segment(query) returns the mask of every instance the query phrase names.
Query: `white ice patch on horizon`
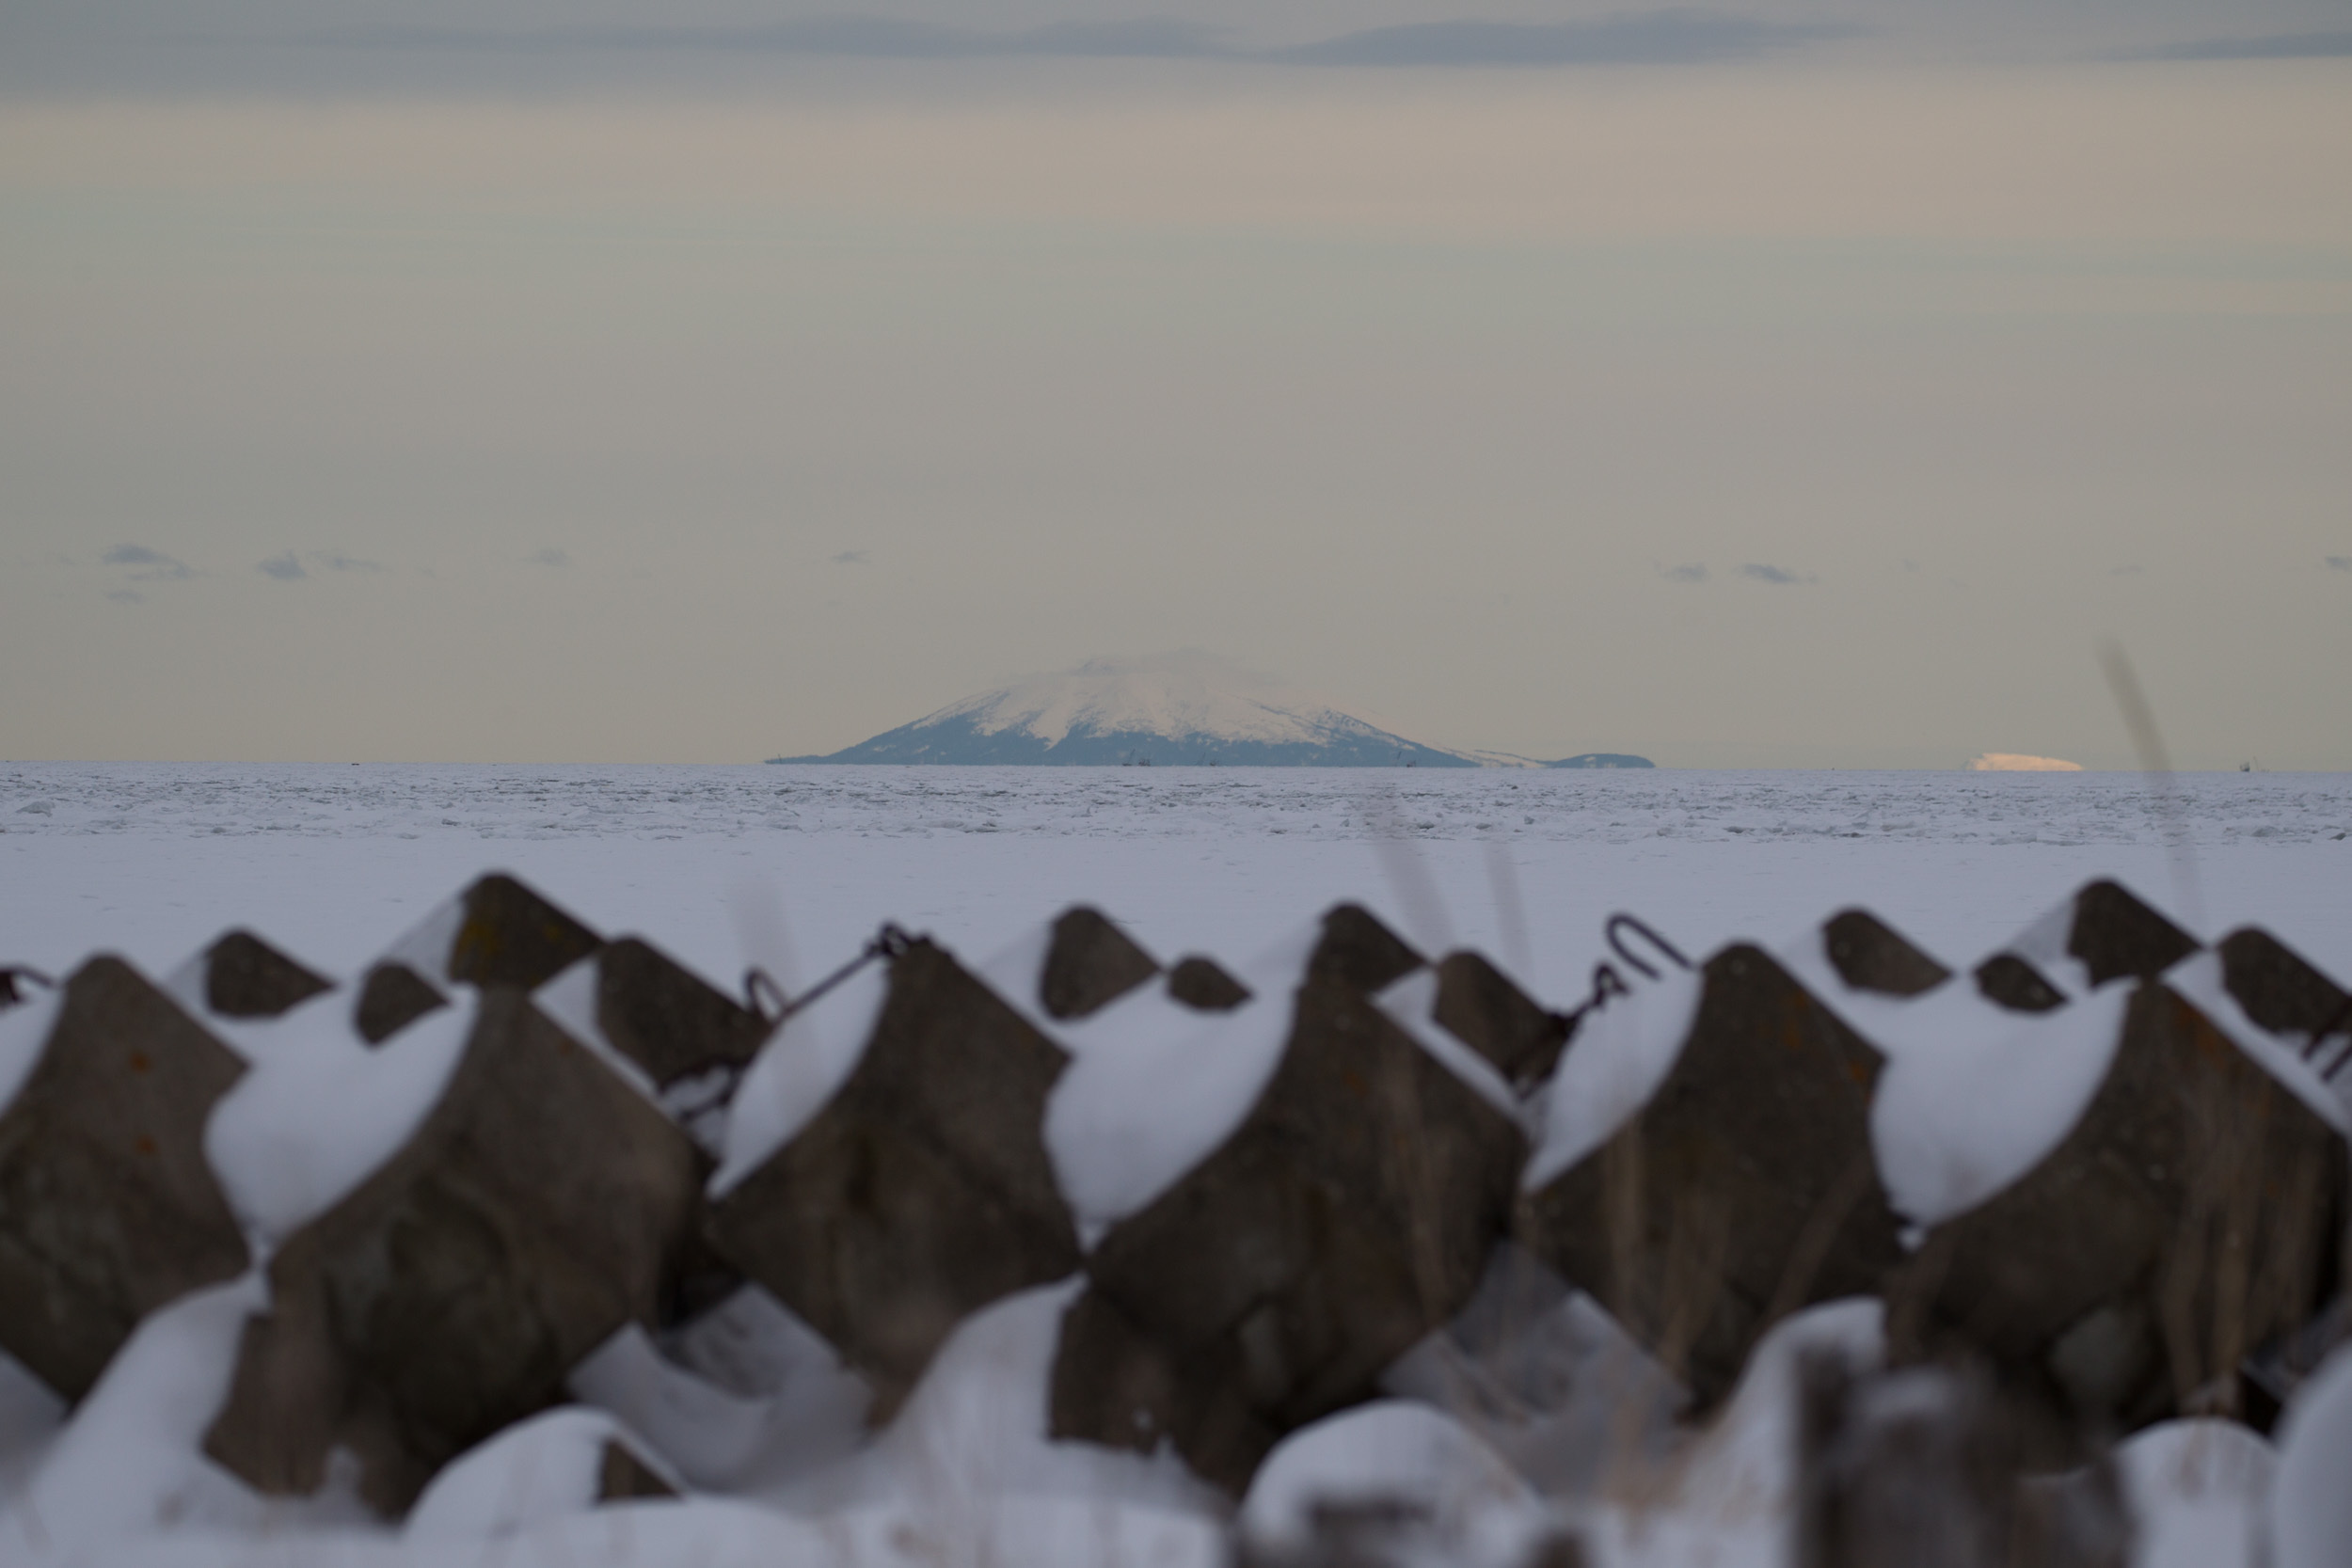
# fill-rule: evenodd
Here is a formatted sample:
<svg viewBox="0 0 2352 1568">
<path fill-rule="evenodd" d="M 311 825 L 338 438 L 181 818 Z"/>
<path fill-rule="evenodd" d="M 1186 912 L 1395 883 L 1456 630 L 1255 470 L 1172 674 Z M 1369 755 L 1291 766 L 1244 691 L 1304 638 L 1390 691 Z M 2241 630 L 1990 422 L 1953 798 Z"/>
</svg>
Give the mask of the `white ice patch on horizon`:
<svg viewBox="0 0 2352 1568">
<path fill-rule="evenodd" d="M 2057 758 L 2019 753 L 1985 752 L 1973 759 L 1966 767 L 1972 771 L 2014 772 L 2084 772 L 2080 764 Z"/>
</svg>

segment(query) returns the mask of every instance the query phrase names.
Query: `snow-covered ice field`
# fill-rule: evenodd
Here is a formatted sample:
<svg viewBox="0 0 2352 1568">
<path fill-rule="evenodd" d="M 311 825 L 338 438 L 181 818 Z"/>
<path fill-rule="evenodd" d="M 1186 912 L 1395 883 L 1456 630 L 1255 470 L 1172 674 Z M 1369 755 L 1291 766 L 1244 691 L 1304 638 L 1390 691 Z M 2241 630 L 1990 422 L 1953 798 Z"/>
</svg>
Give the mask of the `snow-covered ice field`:
<svg viewBox="0 0 2352 1568">
<path fill-rule="evenodd" d="M 1366 901 L 1425 948 L 1481 946 L 1557 1007 L 1581 999 L 1611 911 L 1636 911 L 1697 957 L 1740 935 L 1777 947 L 1844 905 L 1864 904 L 1954 968 L 1966 968 L 2093 876 L 2115 876 L 2206 939 L 2258 922 L 2340 979 L 2352 978 L 2352 775 L 1924 774 L 1635 771 L 514 767 L 8 764 L 0 767 L 0 959 L 61 974 L 101 949 L 164 975 L 230 926 L 246 925 L 321 971 L 349 975 L 473 876 L 509 869 L 608 933 L 639 931 L 729 990 L 752 960 L 795 986 L 827 971 L 890 919 L 984 963 L 1075 900 L 1101 905 L 1163 960 L 1200 951 L 1239 965 L 1343 897 Z M 258 1281 L 250 1276 L 157 1312 L 72 1419 L 21 1370 L 0 1358 L 0 1563 L 565 1564 L 1221 1564 L 1227 1510 L 1174 1464 L 1044 1442 L 1040 1391 L 1069 1285 L 1023 1293 L 967 1321 L 882 1435 L 857 1437 L 854 1392 L 790 1325 L 723 1323 L 676 1353 L 703 1370 L 746 1354 L 785 1356 L 784 1382 L 755 1399 L 660 1370 L 640 1341 L 601 1352 L 573 1387 L 628 1417 L 702 1493 L 691 1503 L 581 1508 L 611 1418 L 586 1409 L 533 1423 L 453 1465 L 400 1531 L 371 1524 L 335 1486 L 317 1503 L 264 1503 L 196 1456 Z M 1875 1354 L 1877 1307 L 1851 1301 L 1804 1312 L 1770 1338 L 1713 1430 L 1692 1440 L 1671 1497 L 1546 1496 L 1462 1428 L 1402 1399 L 1332 1418 L 1269 1459 L 1239 1517 L 1277 1544 L 1323 1489 L 1403 1487 L 1461 1524 L 1453 1561 L 1507 1563 L 1566 1509 L 1601 1564 L 1775 1564 L 1785 1560 L 1789 1364 L 1800 1339 Z M 2323 1464 L 2352 1440 L 2352 1364 L 2342 1352 L 2317 1382 L 2333 1390 L 2281 1450 L 2223 1422 L 2168 1422 L 2123 1449 L 2123 1482 L 2141 1512 L 2137 1568 L 2253 1565 L 2266 1537 L 2280 1565 L 2352 1560 L 2352 1518 Z M 729 1444 L 769 1468 L 738 1474 Z"/>
<path fill-rule="evenodd" d="M 1427 945 L 1471 942 L 1503 959 L 1553 1003 L 1581 993 L 1608 912 L 1635 910 L 1695 950 L 1738 935 L 1777 939 L 1849 902 L 1865 903 L 1949 964 L 1971 961 L 2090 876 L 2114 875 L 2206 936 L 2258 920 L 2337 976 L 2352 974 L 2352 774 L 2178 774 L 2160 791 L 2136 774 L 2054 774 L 1311 769 L 18 764 L 0 766 L 0 959 L 58 969 L 103 948 L 155 970 L 176 963 L 231 923 L 246 923 L 312 964 L 348 971 L 476 873 L 511 869 L 605 930 L 637 930 L 731 987 L 747 957 L 823 968 L 889 918 L 977 958 L 1073 900 L 1096 901 L 1155 952 L 1246 956 L 1342 896 L 1363 899 Z"/>
</svg>

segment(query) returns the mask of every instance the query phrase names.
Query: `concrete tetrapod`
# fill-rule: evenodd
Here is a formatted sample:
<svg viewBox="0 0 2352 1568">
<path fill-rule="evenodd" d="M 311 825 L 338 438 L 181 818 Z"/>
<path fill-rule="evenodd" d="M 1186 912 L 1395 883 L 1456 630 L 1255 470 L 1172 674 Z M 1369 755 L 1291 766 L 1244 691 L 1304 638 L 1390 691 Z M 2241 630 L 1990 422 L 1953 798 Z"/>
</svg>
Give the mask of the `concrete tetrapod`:
<svg viewBox="0 0 2352 1568">
<path fill-rule="evenodd" d="M 1422 1047 L 1366 994 L 1419 965 L 1417 956 L 1359 908 L 1334 910 L 1294 996 L 1289 1032 L 1271 1077 L 1244 1118 L 1210 1153 L 1147 1205 L 1110 1227 L 1087 1261 L 1091 1285 L 1067 1313 L 1052 1381 L 1053 1434 L 1148 1450 L 1170 1439 L 1197 1473 L 1238 1494 L 1272 1443 L 1292 1429 L 1374 1394 L 1381 1369 L 1463 1306 L 1477 1288 L 1487 1253 L 1504 1228 L 1525 1143 L 1499 1078 L 1476 1087 Z"/>
<path fill-rule="evenodd" d="M 358 1456 L 363 1497 L 388 1515 L 403 1512 L 441 1465 L 508 1425 L 562 1400 L 568 1369 L 628 1322 L 656 1324 L 691 1231 L 707 1161 L 677 1124 L 511 987 L 485 987 L 472 1030 L 440 1095 L 398 1151 L 335 1204 L 287 1237 L 269 1261 L 270 1311 L 248 1321 L 227 1403 L 206 1434 L 206 1452 L 262 1491 L 284 1495 L 315 1491 L 338 1445 Z"/>
<path fill-rule="evenodd" d="M 1903 1359 L 1985 1357 L 2008 1386 L 2094 1439 L 2180 1414 L 2244 1414 L 2240 1370 L 2252 1351 L 2309 1322 L 2340 1282 L 2347 1175 L 2341 1107 L 2290 1053 L 2265 1063 L 2169 982 L 2126 980 L 2084 1023 L 2112 1032 L 2090 1043 L 2109 1050 L 2102 1075 L 2064 1134 L 2020 1175 L 1965 1211 L 1940 1218 L 1888 1288 L 1890 1352 Z M 2202 956 L 2174 973 L 2190 987 L 2212 960 Z"/>
<path fill-rule="evenodd" d="M 535 988 L 602 944 L 596 932 L 517 879 L 501 872 L 485 875 L 427 916 L 362 975 L 355 1004 L 354 1025 L 365 1041 L 378 1043 L 420 1017 L 446 1004 L 454 985 Z"/>
<path fill-rule="evenodd" d="M 709 1210 L 708 1237 L 721 1257 L 789 1307 L 875 1384 L 878 1416 L 896 1408 L 956 1323 L 974 1310 L 1015 1291 L 1068 1276 L 1080 1265 L 1079 1243 L 1041 1139 L 1046 1098 L 1069 1057 L 933 942 L 909 939 L 787 1020 L 746 1079 Z M 819 1053 L 838 1047 L 838 1076 L 783 1114 L 781 1140 L 746 1148 L 755 1118 L 742 1112 L 747 1100 L 771 1116 L 770 1097 Z"/>
<path fill-rule="evenodd" d="M 248 1267 L 246 1242 L 206 1161 L 202 1134 L 211 1107 L 246 1070 L 244 1061 L 121 959 L 102 955 L 87 961 L 63 984 L 39 1053 L 14 1095 L 0 1101 L 0 1346 L 69 1400 L 84 1395 L 143 1315 L 195 1289 L 230 1279 Z"/>
<path fill-rule="evenodd" d="M 1612 1001 L 1584 1018 L 1549 1090 L 1545 1132 L 1518 1213 L 1520 1244 L 1601 1303 L 1706 1407 L 1730 1391 L 1756 1341 L 1776 1320 L 1806 1305 L 1875 1291 L 1903 1257 L 1897 1222 L 1873 1164 L 1868 1105 L 1884 1059 L 1770 954 L 1745 942 L 1724 948 L 1699 968 Z"/>
</svg>

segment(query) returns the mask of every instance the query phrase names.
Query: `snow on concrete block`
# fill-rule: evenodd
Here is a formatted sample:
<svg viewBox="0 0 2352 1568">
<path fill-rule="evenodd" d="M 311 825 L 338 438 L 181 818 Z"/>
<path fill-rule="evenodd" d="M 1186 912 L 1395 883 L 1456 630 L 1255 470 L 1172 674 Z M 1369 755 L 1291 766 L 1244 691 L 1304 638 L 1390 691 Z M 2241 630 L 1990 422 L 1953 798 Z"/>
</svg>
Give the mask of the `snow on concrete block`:
<svg viewBox="0 0 2352 1568">
<path fill-rule="evenodd" d="M 1532 1084 L 1550 1075 L 1567 1040 L 1567 1021 L 1535 1004 L 1492 963 L 1475 952 L 1461 950 L 1447 955 L 1436 965 L 1437 988 L 1432 1018 L 1487 1061 L 1512 1084 Z"/>
<path fill-rule="evenodd" d="M 439 1097 L 404 1145 L 346 1196 L 285 1239 L 269 1262 L 270 1311 L 248 1322 L 228 1402 L 207 1434 L 206 1452 L 260 1490 L 281 1495 L 315 1492 L 337 1445 L 358 1456 L 363 1497 L 385 1514 L 402 1513 L 444 1463 L 501 1430 L 560 1401 L 569 1369 L 628 1323 L 655 1323 L 690 1235 L 707 1162 L 675 1122 L 511 987 L 485 989 L 472 1029 Z"/>
<path fill-rule="evenodd" d="M 1875 1291 L 1903 1256 L 1893 1213 L 1874 1163 L 1868 1108 L 1884 1058 L 1763 949 L 1741 942 L 1724 949 L 1694 973 L 1674 975 L 1589 1014 L 1547 1094 L 1543 1135 L 1527 1174 L 1516 1231 L 1523 1246 L 1599 1301 L 1706 1406 L 1729 1392 L 1757 1338 L 1777 1320 L 1806 1305 Z"/>
<path fill-rule="evenodd" d="M 1446 1563 L 1461 1568 L 1581 1568 L 1588 1560 L 1580 1538 L 1567 1532 L 1506 1460 L 1450 1416 L 1416 1402 L 1379 1402 L 1337 1416 L 1291 1435 L 1270 1455 L 1250 1486 L 1235 1522 L 1235 1565 L 1242 1568 L 1402 1568 L 1418 1563 Z"/>
<path fill-rule="evenodd" d="M 54 999 L 8 1019 L 12 1031 L 41 1028 L 41 1036 L 12 1042 L 31 1059 L 13 1096 L 0 1099 L 0 1346 L 69 1400 L 81 1398 L 142 1317 L 189 1291 L 231 1278 L 248 1267 L 246 1241 L 204 1158 L 204 1126 L 212 1106 L 246 1070 L 245 1062 L 119 958 L 100 956 L 72 975 Z"/>
<path fill-rule="evenodd" d="M 2220 999 L 2194 1006 L 2179 988 L 2201 995 L 2211 957 L 2201 956 L 2159 982 L 2109 992 L 2083 1020 L 2103 1032 L 2085 1062 L 2102 1069 L 2065 1131 L 2022 1172 L 1964 1210 L 1938 1216 L 1888 1289 L 1890 1343 L 1899 1359 L 1982 1356 L 2063 1426 L 2094 1433 L 2131 1430 L 2174 1415 L 2242 1412 L 2241 1369 L 2254 1351 L 2313 1319 L 2339 1279 L 2347 1169 L 2341 1110 L 2296 1057 L 2220 1026 Z M 1982 1085 L 1996 1104 L 2000 1085 Z M 2061 1018 L 2093 1006 L 2078 1001 Z"/>
<path fill-rule="evenodd" d="M 355 1010 L 355 1026 L 367 1041 L 376 1044 L 409 1022 L 446 1003 L 449 990 L 456 985 L 535 988 L 602 945 L 596 933 L 515 878 L 501 872 L 482 877 L 415 927 L 363 976 Z"/>
<path fill-rule="evenodd" d="M 1088 1262 L 1098 1307 L 1082 1297 L 1055 1372 L 1052 1415 L 1056 1435 L 1147 1449 L 1166 1434 L 1201 1477 L 1238 1492 L 1275 1436 L 1372 1395 L 1382 1368 L 1461 1308 L 1477 1288 L 1488 1251 L 1504 1230 L 1525 1144 L 1500 1080 L 1475 1085 L 1381 1010 L 1353 981 L 1377 970 L 1356 964 L 1311 965 L 1272 1076 L 1236 1128 L 1175 1182 L 1107 1230 Z M 1325 956 L 1334 926 L 1354 938 L 1367 929 L 1343 912 L 1326 924 Z M 1454 1046 L 1473 1074 L 1485 1064 Z"/>
<path fill-rule="evenodd" d="M 301 1003 L 333 989 L 333 982 L 318 974 L 246 929 L 229 930 L 199 955 L 194 964 L 191 989 L 207 1011 L 220 1017 L 239 1020 L 276 1019 Z"/>
<path fill-rule="evenodd" d="M 485 1549 L 494 1541 L 564 1515 L 583 1513 L 601 1504 L 680 1497 L 683 1489 L 661 1462 L 648 1455 L 630 1433 L 604 1412 L 576 1406 L 556 1409 L 513 1426 L 453 1462 L 435 1478 L 405 1522 L 403 1535 L 406 1541 Z"/>
<path fill-rule="evenodd" d="M 807 1321 L 876 1385 L 880 1413 L 895 1409 L 958 1321 L 1007 1294 L 1068 1276 L 1080 1266 L 1080 1244 L 1041 1140 L 1047 1098 L 1070 1057 L 933 942 L 916 938 L 789 1022 L 754 1068 L 738 1101 L 727 1162 L 714 1185 L 708 1234 L 721 1256 Z M 817 1076 L 797 1088 L 785 1081 L 804 1069 Z"/>
<path fill-rule="evenodd" d="M 1091 907 L 1078 906 L 1068 910 L 1053 923 L 1050 942 L 1038 981 L 1039 1004 L 1051 1019 L 1065 1022 L 1086 1017 L 1158 974 L 1160 965 L 1104 915 Z"/>
<path fill-rule="evenodd" d="M 2115 881 L 2099 879 L 2025 929 L 2010 945 L 1979 965 L 1974 975 L 1983 995 L 2013 1010 L 2043 1012 L 2118 978 L 2153 978 L 2200 947 L 2196 940 Z"/>
<path fill-rule="evenodd" d="M 2352 1540 L 2352 1488 L 2344 1484 L 2345 1457 L 2352 1452 L 2352 1347 L 2338 1351 L 2297 1393 L 2280 1426 L 2277 1473 L 2269 1493 L 2266 1524 L 2275 1568 L 2334 1568 L 2342 1563 L 2345 1543 Z"/>
</svg>

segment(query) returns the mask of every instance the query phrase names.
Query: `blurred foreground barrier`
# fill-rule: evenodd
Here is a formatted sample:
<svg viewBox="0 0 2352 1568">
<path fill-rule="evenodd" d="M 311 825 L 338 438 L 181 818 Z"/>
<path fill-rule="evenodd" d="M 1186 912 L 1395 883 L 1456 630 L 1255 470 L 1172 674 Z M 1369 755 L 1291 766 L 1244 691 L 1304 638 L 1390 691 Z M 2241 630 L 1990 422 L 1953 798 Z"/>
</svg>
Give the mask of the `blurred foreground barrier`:
<svg viewBox="0 0 2352 1568">
<path fill-rule="evenodd" d="M 2106 1459 L 2064 1479 L 2028 1479 L 2010 1413 L 1983 1376 L 1970 1370 L 1921 1367 L 1859 1372 L 1834 1351 L 1815 1350 L 1797 1365 L 1797 1467 L 1794 1568 L 2124 1568 L 2133 1560 L 2134 1528 L 2116 1465 Z"/>
<path fill-rule="evenodd" d="M 2072 904 L 2071 974 L 2045 952 L 2035 955 L 2070 995 L 2008 1042 L 1898 1069 L 1915 1082 L 1890 1088 L 1890 1158 L 1922 1165 L 1921 1148 L 1968 1147 L 1949 1128 L 1968 1118 L 2007 1117 L 2006 1136 L 1977 1138 L 1977 1168 L 1943 1158 L 1959 1178 L 1909 1209 L 1928 1229 L 1889 1290 L 1890 1348 L 1906 1360 L 1986 1356 L 2008 1386 L 2077 1433 L 2116 1434 L 2173 1415 L 2248 1413 L 2240 1374 L 2250 1355 L 2305 1326 L 2341 1286 L 2346 1181 L 2344 1107 L 2297 1049 L 2307 1043 L 2264 1025 L 2317 1016 L 2329 1001 L 2314 973 L 2261 933 L 2238 933 L 2227 953 L 2205 952 L 2111 883 L 2092 883 Z M 2011 949 L 2022 954 L 2064 923 L 2064 909 Z"/>
<path fill-rule="evenodd" d="M 2116 882 L 2100 879 L 2090 883 L 1979 966 L 1973 975 L 1982 994 L 2002 1006 L 2017 1011 L 2046 1011 L 2119 977 L 2153 978 L 2197 948 L 2197 941 Z"/>
<path fill-rule="evenodd" d="M 234 1277 L 247 1267 L 247 1244 L 204 1158 L 203 1130 L 210 1108 L 245 1071 L 245 1062 L 122 960 L 103 955 L 85 963 L 62 987 L 0 1017 L 0 1346 L 70 1400 L 85 1394 L 142 1316 L 190 1291 Z"/>
<path fill-rule="evenodd" d="M 246 1021 L 278 1019 L 304 1002 L 334 989 L 332 983 L 246 929 L 238 928 L 226 932 L 168 978 L 166 989 L 199 1010 L 224 1019 Z"/>
<path fill-rule="evenodd" d="M 315 1492 L 338 1446 L 358 1457 L 362 1496 L 382 1513 L 399 1514 L 447 1461 L 504 1427 L 560 1401 L 568 1369 L 628 1322 L 653 1324 L 689 1238 L 706 1161 L 681 1129 L 592 1052 L 533 1008 L 518 989 L 489 986 L 441 1091 L 395 1153 L 327 1210 L 286 1237 L 269 1262 L 270 1311 L 247 1322 L 227 1402 L 205 1437 L 206 1453 L 264 1493 Z"/>
<path fill-rule="evenodd" d="M 1598 1300 L 1707 1407 L 1730 1391 L 1758 1338 L 1776 1320 L 1810 1303 L 1872 1292 L 1902 1257 L 1897 1223 L 1873 1164 L 1868 1107 L 1884 1058 L 1764 949 L 1744 942 L 1724 948 L 1694 972 L 1672 974 L 1587 1011 L 1546 1095 L 1542 1133 L 1528 1169 L 1516 1227 L 1521 1245 Z M 1831 946 L 1879 990 L 1900 990 L 1924 975 L 1931 961 L 1870 917 L 1852 911 L 1832 923 Z"/>
<path fill-rule="evenodd" d="M 1079 1243 L 1040 1137 L 1046 1100 L 1068 1055 L 931 941 L 893 937 L 858 969 L 791 1014 L 745 1078 L 731 1113 L 726 1159 L 711 1185 L 708 1233 L 720 1255 L 790 1307 L 874 1381 L 881 1412 L 896 1407 L 959 1320 L 1010 1292 L 1066 1277 L 1079 1266 Z"/>
<path fill-rule="evenodd" d="M 445 1005 L 455 986 L 535 988 L 601 945 L 596 932 L 511 876 L 492 872 L 429 914 L 362 976 L 355 1007 L 355 1028 L 370 1043 L 380 1042 L 418 1018 Z"/>
<path fill-rule="evenodd" d="M 1148 1451 L 1170 1439 L 1197 1473 L 1239 1494 L 1271 1444 L 1287 1431 L 1372 1395 L 1382 1369 L 1468 1302 L 1504 1225 L 1525 1145 L 1506 1085 L 1458 1043 L 1451 1065 L 1429 1051 L 1369 995 L 1420 967 L 1418 956 L 1360 908 L 1342 906 L 1326 916 L 1296 987 L 1272 1072 L 1236 1127 L 1162 1193 L 1108 1228 L 1086 1262 L 1091 1284 L 1066 1315 L 1051 1388 L 1052 1433 Z M 1283 1006 L 1283 997 L 1266 996 L 1239 1017 L 1257 1028 L 1255 1008 Z"/>
</svg>

